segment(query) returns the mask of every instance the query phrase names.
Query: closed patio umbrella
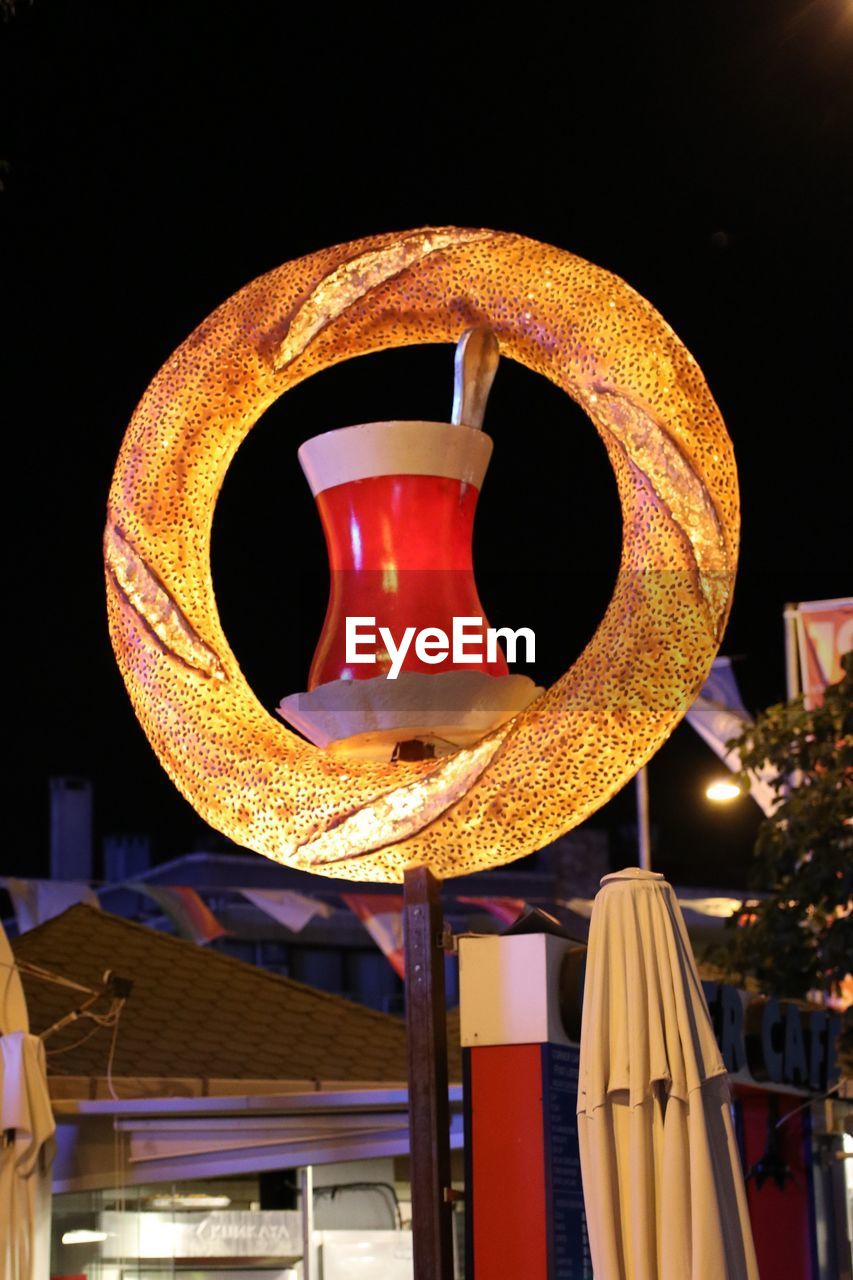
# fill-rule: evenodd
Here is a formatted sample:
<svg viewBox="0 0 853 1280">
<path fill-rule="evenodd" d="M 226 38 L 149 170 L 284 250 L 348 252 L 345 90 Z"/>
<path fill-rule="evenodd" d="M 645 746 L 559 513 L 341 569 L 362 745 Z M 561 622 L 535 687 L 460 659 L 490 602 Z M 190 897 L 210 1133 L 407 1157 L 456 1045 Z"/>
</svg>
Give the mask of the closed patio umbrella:
<svg viewBox="0 0 853 1280">
<path fill-rule="evenodd" d="M 578 1121 L 583 1187 L 595 1280 L 759 1280 L 740 1163 L 732 1125 L 726 1071 L 717 1044 L 681 913 L 674 893 L 661 875 L 633 868 L 604 877 L 592 913 L 587 960 L 579 1070 Z"/>
<path fill-rule="evenodd" d="M 50 1269 L 51 1162 L 53 1157 L 55 1126 L 47 1084 L 44 1045 L 38 1037 L 30 1035 L 24 998 L 12 951 L 0 925 L 0 1275 L 5 1280 L 48 1280 Z"/>
</svg>

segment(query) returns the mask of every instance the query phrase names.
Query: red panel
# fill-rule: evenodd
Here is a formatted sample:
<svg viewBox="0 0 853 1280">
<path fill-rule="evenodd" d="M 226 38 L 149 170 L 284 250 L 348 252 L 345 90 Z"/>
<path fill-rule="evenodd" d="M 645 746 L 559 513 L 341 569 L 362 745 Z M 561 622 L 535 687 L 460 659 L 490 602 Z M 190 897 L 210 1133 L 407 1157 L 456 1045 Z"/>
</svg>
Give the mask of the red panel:
<svg viewBox="0 0 853 1280">
<path fill-rule="evenodd" d="M 477 1047 L 470 1051 L 471 1161 L 473 1200 L 473 1249 L 476 1280 L 505 1280 L 515 1276 L 528 1280 L 547 1280 L 547 1237 L 542 1084 L 540 1045 Z"/>
<path fill-rule="evenodd" d="M 788 1119 L 777 1131 L 781 1158 L 794 1175 L 781 1189 L 773 1179 L 766 1179 L 760 1189 L 754 1176 L 746 1182 L 749 1209 L 761 1280 L 813 1280 L 811 1238 L 810 1170 L 807 1165 L 806 1142 L 802 1112 Z M 768 1138 L 768 1095 L 764 1091 L 750 1090 L 740 1093 L 745 1171 L 749 1171 L 764 1156 Z M 802 1098 L 778 1094 L 779 1119 L 802 1104 Z"/>
</svg>

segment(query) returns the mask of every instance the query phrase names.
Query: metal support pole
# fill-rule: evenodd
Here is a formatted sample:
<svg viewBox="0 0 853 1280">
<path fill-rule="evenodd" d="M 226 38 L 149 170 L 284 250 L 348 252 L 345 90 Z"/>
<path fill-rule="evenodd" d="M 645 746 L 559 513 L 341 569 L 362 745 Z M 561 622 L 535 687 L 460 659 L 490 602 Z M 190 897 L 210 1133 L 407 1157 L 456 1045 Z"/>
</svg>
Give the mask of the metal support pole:
<svg viewBox="0 0 853 1280">
<path fill-rule="evenodd" d="M 302 1280 L 317 1280 L 314 1264 L 313 1244 L 314 1224 L 313 1179 L 313 1169 L 310 1165 L 300 1170 L 300 1200 L 303 1246 L 302 1273 Z"/>
<path fill-rule="evenodd" d="M 651 870 L 651 845 L 649 811 L 649 800 L 647 767 L 643 767 L 636 775 L 636 796 L 638 839 L 638 859 L 640 868 L 644 870 Z"/>
<path fill-rule="evenodd" d="M 453 1280 L 452 1241 L 447 1044 L 444 984 L 443 922 L 438 881 L 424 866 L 406 870 L 404 878 L 405 907 L 404 914 L 406 978 L 406 1007 L 414 1280 Z"/>
<path fill-rule="evenodd" d="M 800 694 L 801 690 L 798 655 L 797 615 L 799 610 L 796 603 L 787 603 L 784 608 L 783 614 L 784 622 L 786 681 L 786 697 L 788 701 L 792 701 Z"/>
</svg>

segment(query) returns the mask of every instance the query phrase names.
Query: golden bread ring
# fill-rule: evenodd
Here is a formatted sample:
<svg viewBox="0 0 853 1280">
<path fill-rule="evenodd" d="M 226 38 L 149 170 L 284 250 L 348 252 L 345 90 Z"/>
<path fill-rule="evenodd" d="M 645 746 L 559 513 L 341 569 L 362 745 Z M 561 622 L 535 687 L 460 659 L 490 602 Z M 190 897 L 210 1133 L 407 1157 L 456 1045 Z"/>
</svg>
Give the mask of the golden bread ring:
<svg viewBox="0 0 853 1280">
<path fill-rule="evenodd" d="M 114 649 L 137 716 L 167 773 L 204 820 L 242 845 L 297 868 L 341 877 L 399 882 L 406 867 L 424 863 L 441 878 L 501 865 L 535 850 L 578 824 L 622 787 L 666 739 L 707 677 L 730 607 L 739 525 L 737 480 L 730 440 L 698 365 L 656 310 L 621 279 L 564 251 L 510 234 L 447 227 L 365 238 L 289 262 L 247 285 L 209 316 L 169 359 L 151 383 L 127 428 L 111 486 L 105 542 L 109 626 Z M 282 393 L 324 367 L 367 352 L 419 343 L 453 342 L 472 324 L 491 325 L 504 353 L 554 382 L 584 407 L 602 437 L 615 472 L 623 515 L 623 552 L 612 600 L 594 636 L 570 670 L 526 710 L 484 739 L 439 761 L 393 764 L 341 762 L 299 738 L 262 707 L 244 679 L 220 625 L 211 578 L 210 539 L 215 500 L 235 451 L 258 418 Z"/>
</svg>

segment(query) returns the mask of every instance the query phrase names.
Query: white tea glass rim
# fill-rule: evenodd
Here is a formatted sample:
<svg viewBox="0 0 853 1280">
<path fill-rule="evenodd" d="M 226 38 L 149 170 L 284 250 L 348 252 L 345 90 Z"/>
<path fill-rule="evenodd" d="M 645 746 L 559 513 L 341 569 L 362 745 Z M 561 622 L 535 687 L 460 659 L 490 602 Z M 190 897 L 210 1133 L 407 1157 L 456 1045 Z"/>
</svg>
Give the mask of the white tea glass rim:
<svg viewBox="0 0 853 1280">
<path fill-rule="evenodd" d="M 368 423 L 337 429 L 309 439 L 298 450 L 299 459 L 314 496 L 337 485 L 374 477 L 393 475 L 423 475 L 454 479 L 481 489 L 493 448 L 493 441 L 481 430 L 461 425 L 418 420 Z"/>
</svg>

